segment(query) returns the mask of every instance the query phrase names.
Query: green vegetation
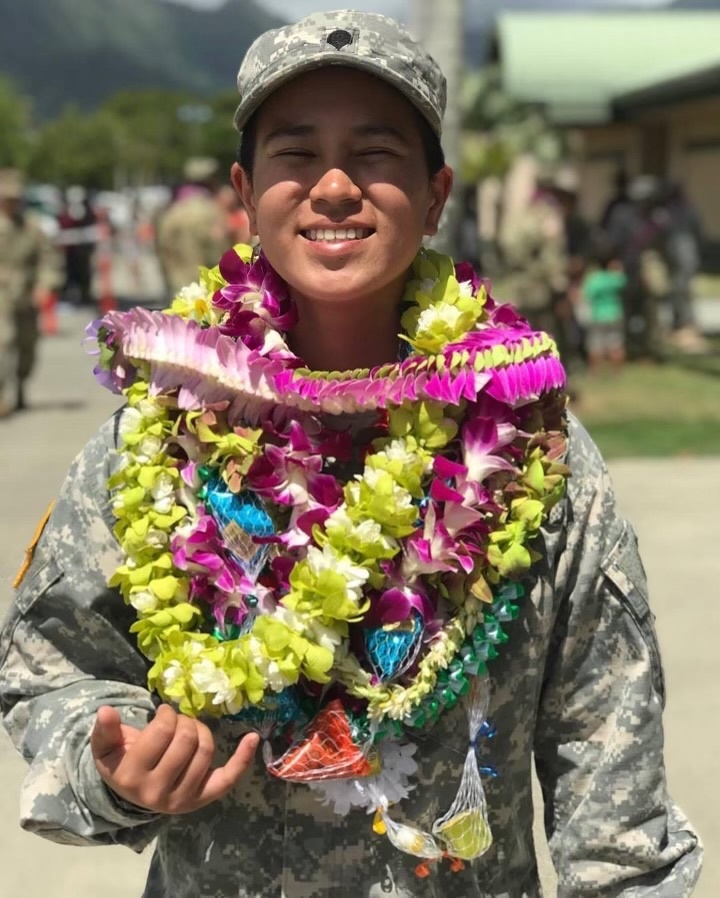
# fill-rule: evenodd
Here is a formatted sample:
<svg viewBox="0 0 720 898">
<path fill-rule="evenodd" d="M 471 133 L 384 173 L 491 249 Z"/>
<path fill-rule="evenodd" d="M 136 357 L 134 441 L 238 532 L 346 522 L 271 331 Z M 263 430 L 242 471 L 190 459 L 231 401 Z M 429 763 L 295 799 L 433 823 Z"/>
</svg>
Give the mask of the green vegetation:
<svg viewBox="0 0 720 898">
<path fill-rule="evenodd" d="M 205 12 L 161 0 L 43 0 L 0 0 L 0 162 L 0 166 L 20 166 L 36 182 L 103 188 L 177 181 L 185 158 L 194 155 L 213 155 L 227 171 L 235 154 L 232 117 L 238 99 L 233 86 L 234 74 L 248 46 L 260 32 L 281 23 L 250 0 L 229 0 L 217 10 Z"/>
<path fill-rule="evenodd" d="M 6 78 L 0 77 L 0 121 L 3 125 L 0 129 L 0 165 L 9 166 L 22 166 L 26 164 L 29 147 L 28 140 L 28 133 L 30 118 L 30 104 L 15 88 L 13 84 Z"/>
<path fill-rule="evenodd" d="M 466 75 L 461 101 L 464 111 L 463 122 L 464 130 L 461 175 L 466 182 L 473 183 L 485 177 L 503 177 L 520 154 L 531 153 L 543 164 L 557 163 L 566 153 L 566 136 L 559 130 L 552 127 L 540 106 L 513 99 L 503 88 L 500 67 L 493 63 L 479 70 L 471 71 Z"/>
<path fill-rule="evenodd" d="M 158 90 L 183 92 L 199 97 L 208 97 L 232 87 L 234 75 L 249 44 L 259 33 L 281 23 L 252 0 L 229 0 L 217 10 L 206 11 L 159 0 L 0 0 L 0 69 L 26 95 L 33 98 L 34 112 L 38 120 L 54 119 L 71 100 L 82 111 L 94 110 L 113 94 L 122 90 Z"/>
<path fill-rule="evenodd" d="M 720 355 L 716 353 L 703 356 L 674 356 L 664 365 L 629 364 L 620 375 L 581 376 L 574 381 L 579 397 L 570 407 L 589 431 L 606 457 L 707 455 L 720 453 Z"/>
</svg>

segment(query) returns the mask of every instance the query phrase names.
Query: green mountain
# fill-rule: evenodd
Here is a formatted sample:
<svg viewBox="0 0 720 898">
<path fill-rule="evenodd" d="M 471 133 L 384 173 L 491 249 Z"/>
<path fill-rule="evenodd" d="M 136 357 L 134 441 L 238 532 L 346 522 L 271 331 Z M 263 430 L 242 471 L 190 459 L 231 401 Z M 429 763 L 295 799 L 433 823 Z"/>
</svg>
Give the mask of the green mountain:
<svg viewBox="0 0 720 898">
<path fill-rule="evenodd" d="M 716 12 L 720 11 L 720 0 L 676 0 L 671 5 L 671 9 L 683 11 L 697 11 Z"/>
<path fill-rule="evenodd" d="M 204 96 L 232 88 L 241 57 L 254 38 L 260 33 L 281 23 L 252 0 L 229 0 L 217 10 L 203 11 L 160 0 L 0 0 L 0 74 L 9 76 L 32 101 L 36 118 L 49 118 L 70 102 L 83 109 L 92 109 L 117 90 L 151 88 L 186 90 Z"/>
</svg>

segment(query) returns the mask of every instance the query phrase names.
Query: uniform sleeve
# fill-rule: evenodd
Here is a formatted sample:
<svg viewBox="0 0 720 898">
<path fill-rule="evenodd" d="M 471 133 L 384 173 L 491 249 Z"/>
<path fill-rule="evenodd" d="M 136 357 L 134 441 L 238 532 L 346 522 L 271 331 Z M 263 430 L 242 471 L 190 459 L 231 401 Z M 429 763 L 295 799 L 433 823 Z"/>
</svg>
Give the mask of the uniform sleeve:
<svg viewBox="0 0 720 898">
<path fill-rule="evenodd" d="M 147 664 L 129 639 L 128 628 L 132 619 L 119 594 L 106 586 L 108 576 L 120 562 L 119 548 L 111 531 L 112 521 L 106 484 L 114 448 L 114 422 L 110 422 L 75 460 L 0 634 L 0 707 L 5 728 L 30 767 L 21 789 L 20 810 L 22 827 L 55 841 L 76 844 L 125 844 L 139 851 L 153 839 L 163 820 L 159 816 L 116 799 L 98 775 L 88 744 L 97 709 L 106 703 L 117 708 L 126 723 L 142 728 L 155 708 L 145 685 Z"/>
<path fill-rule="evenodd" d="M 34 271 L 34 278 L 33 289 L 51 292 L 57 290 L 61 286 L 63 277 L 62 272 L 62 259 L 59 251 L 49 236 L 44 232 L 39 224 L 34 223 L 37 249 L 36 254 L 36 265 Z"/>
<path fill-rule="evenodd" d="M 668 795 L 664 770 L 662 712 L 665 698 L 663 676 L 652 614 L 648 604 L 646 579 L 633 530 L 617 513 L 612 486 L 599 454 L 587 435 L 575 423 L 571 441 L 567 542 L 556 569 L 555 585 L 560 597 L 536 729 L 536 763 L 545 801 L 546 830 L 559 881 L 557 898 L 621 898 L 680 898 L 690 895 L 700 871 L 702 850 L 692 826 Z"/>
</svg>

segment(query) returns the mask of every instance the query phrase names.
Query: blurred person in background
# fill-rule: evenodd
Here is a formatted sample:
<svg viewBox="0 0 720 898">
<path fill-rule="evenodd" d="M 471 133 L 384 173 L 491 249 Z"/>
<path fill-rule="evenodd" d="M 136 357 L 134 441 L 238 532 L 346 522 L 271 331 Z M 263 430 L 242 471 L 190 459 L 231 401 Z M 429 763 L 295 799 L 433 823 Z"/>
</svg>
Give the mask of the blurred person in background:
<svg viewBox="0 0 720 898">
<path fill-rule="evenodd" d="M 625 362 L 625 345 L 623 295 L 627 280 L 620 261 L 607 238 L 599 238 L 594 256 L 592 268 L 584 275 L 581 288 L 582 300 L 587 306 L 586 343 L 590 371 L 597 371 L 607 361 L 617 372 Z"/>
<path fill-rule="evenodd" d="M 619 169 L 616 173 L 614 179 L 614 191 L 603 212 L 599 222 L 601 230 L 606 231 L 610 220 L 616 209 L 630 204 L 630 200 L 628 191 L 630 179 L 626 169 Z"/>
<path fill-rule="evenodd" d="M 508 294 L 517 299 L 517 304 L 536 327 L 550 332 L 556 341 L 560 355 L 570 375 L 577 369 L 584 354 L 582 330 L 575 313 L 575 304 L 579 296 L 580 284 L 586 266 L 591 229 L 579 213 L 577 205 L 577 179 L 573 170 L 563 167 L 552 166 L 541 169 L 536 175 L 536 188 L 528 206 L 502 228 L 502 252 L 509 274 Z"/>
<path fill-rule="evenodd" d="M 616 205 L 609 217 L 606 232 L 615 253 L 622 263 L 627 279 L 625 298 L 626 335 L 629 355 L 661 362 L 664 357 L 660 329 L 659 306 L 669 292 L 669 272 L 666 257 L 668 219 L 662 205 L 661 186 L 657 178 L 642 174 L 631 181 L 628 190 L 629 202 Z"/>
<path fill-rule="evenodd" d="M 565 228 L 562 212 L 552 191 L 552 185 L 546 173 L 532 174 L 535 184 L 529 203 L 521 206 L 505 218 L 500 233 L 500 247 L 508 275 L 506 288 L 508 294 L 536 328 L 554 332 L 553 308 L 557 296 L 566 294 L 568 283 L 567 277 L 568 261 Z"/>
<path fill-rule="evenodd" d="M 672 335 L 671 339 L 676 348 L 689 352 L 701 352 L 707 349 L 706 340 L 698 333 L 693 306 L 693 281 L 700 269 L 703 237 L 699 215 L 679 184 L 669 184 L 665 198 L 665 209 L 667 218 L 666 256 L 669 269 L 670 281 L 668 298 L 670 306 Z"/>
<path fill-rule="evenodd" d="M 93 258 L 99 239 L 98 218 L 91 204 L 87 191 L 82 186 L 73 186 L 67 190 L 64 206 L 59 216 L 59 232 L 56 243 L 64 250 L 65 266 L 65 280 L 62 290 L 62 300 L 77 306 L 89 306 L 93 304 L 92 288 L 93 270 Z"/>
<path fill-rule="evenodd" d="M 228 247 L 240 244 L 252 245 L 254 240 L 250 232 L 250 223 L 247 211 L 236 191 L 231 185 L 224 185 L 218 190 L 217 200 L 225 216 L 226 235 Z"/>
<path fill-rule="evenodd" d="M 211 267 L 227 248 L 226 218 L 217 197 L 217 163 L 214 159 L 197 157 L 187 160 L 184 172 L 185 182 L 178 190 L 172 203 L 159 217 L 157 222 L 156 247 L 168 294 L 173 297 L 186 285 L 195 281 L 200 266 Z"/>
<path fill-rule="evenodd" d="M 562 358 L 570 373 L 577 369 L 585 357 L 584 334 L 577 312 L 583 279 L 587 270 L 592 247 L 592 228 L 579 209 L 579 179 L 576 171 L 568 167 L 560 167 L 551 176 L 549 189 L 559 210 L 562 219 L 565 243 L 566 269 L 566 288 L 554 295 L 552 304 L 553 332 Z"/>
<path fill-rule="evenodd" d="M 15 410 L 24 410 L 27 404 L 26 383 L 35 365 L 37 343 L 39 338 L 38 311 L 50 301 L 50 296 L 60 283 L 60 274 L 57 254 L 50 239 L 39 222 L 23 205 L 23 181 L 21 173 L 14 169 L 0 169 L 0 417 L 5 417 Z M 11 399 L 8 394 L 13 388 L 14 394 Z"/>
</svg>

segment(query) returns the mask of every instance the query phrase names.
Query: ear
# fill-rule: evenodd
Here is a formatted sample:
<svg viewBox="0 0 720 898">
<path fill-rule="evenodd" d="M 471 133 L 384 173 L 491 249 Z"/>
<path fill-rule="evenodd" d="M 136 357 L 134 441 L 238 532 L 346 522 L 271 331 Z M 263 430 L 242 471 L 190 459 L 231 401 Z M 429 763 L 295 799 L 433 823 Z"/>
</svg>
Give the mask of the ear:
<svg viewBox="0 0 720 898">
<path fill-rule="evenodd" d="M 248 214 L 250 233 L 254 237 L 258 236 L 257 225 L 257 218 L 255 196 L 251 180 L 244 169 L 237 162 L 232 165 L 231 172 L 231 180 L 234 187 L 241 199 Z"/>
<path fill-rule="evenodd" d="M 451 191 L 454 178 L 453 170 L 449 166 L 445 166 L 431 179 L 430 186 L 431 202 L 427 214 L 423 233 L 427 236 L 432 236 L 437 233 L 441 216 Z"/>
</svg>

